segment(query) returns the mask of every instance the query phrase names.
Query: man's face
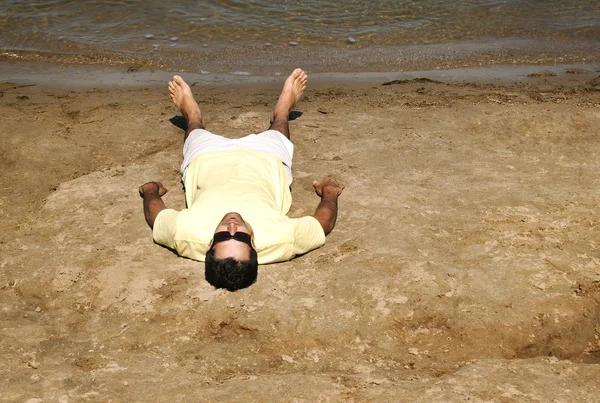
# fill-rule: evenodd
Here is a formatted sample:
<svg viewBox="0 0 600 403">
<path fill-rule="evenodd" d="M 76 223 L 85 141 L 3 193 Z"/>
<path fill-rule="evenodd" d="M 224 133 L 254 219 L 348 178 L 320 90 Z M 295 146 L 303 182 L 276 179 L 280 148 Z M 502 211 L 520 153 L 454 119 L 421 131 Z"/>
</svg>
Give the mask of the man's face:
<svg viewBox="0 0 600 403">
<path fill-rule="evenodd" d="M 250 247 L 245 243 L 234 239 L 230 239 L 216 244 L 212 247 L 215 253 L 215 258 L 220 259 L 233 258 L 239 261 L 247 261 L 250 257 Z M 221 232 L 227 232 L 232 235 L 233 235 L 237 232 L 247 233 L 253 241 L 253 230 L 249 223 L 244 221 L 240 214 L 233 212 L 231 212 L 226 214 L 216 228 L 214 233 Z"/>
</svg>

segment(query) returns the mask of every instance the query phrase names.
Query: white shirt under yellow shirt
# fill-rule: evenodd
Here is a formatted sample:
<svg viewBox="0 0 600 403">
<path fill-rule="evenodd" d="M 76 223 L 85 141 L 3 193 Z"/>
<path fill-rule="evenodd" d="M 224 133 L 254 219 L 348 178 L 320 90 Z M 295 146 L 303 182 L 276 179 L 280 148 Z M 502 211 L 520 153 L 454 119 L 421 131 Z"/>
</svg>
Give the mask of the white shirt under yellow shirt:
<svg viewBox="0 0 600 403">
<path fill-rule="evenodd" d="M 322 246 L 325 242 L 325 234 L 319 222 L 312 215 L 296 219 L 287 217 L 292 200 L 285 168 L 278 158 L 265 152 L 235 149 L 223 151 L 215 151 L 204 153 L 194 158 L 187 169 L 184 182 L 187 208 L 181 211 L 166 209 L 159 213 L 153 226 L 153 237 L 156 242 L 175 250 L 179 255 L 204 262 L 208 246 L 213 237 L 216 227 L 226 213 L 237 212 L 252 226 L 259 264 L 284 261 Z"/>
</svg>

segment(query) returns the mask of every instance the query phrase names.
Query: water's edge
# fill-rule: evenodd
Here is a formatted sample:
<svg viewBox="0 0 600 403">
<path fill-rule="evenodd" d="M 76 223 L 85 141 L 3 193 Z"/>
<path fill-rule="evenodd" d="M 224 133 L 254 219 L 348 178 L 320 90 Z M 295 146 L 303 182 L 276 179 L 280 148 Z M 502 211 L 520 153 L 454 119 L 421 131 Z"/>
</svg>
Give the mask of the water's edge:
<svg viewBox="0 0 600 403">
<path fill-rule="evenodd" d="M 60 65 L 83 65 L 123 67 L 133 71 L 141 68 L 198 73 L 264 75 L 283 74 L 298 66 L 316 73 L 341 72 L 345 73 L 364 72 L 415 71 L 503 65 L 520 65 L 587 64 L 600 62 L 600 41 L 577 42 L 519 38 L 480 38 L 469 40 L 432 44 L 374 47 L 347 46 L 343 47 L 332 47 L 301 44 L 297 46 L 280 45 L 237 47 L 208 47 L 195 50 L 171 48 L 143 54 L 120 53 L 91 48 L 74 49 L 69 53 L 57 53 L 49 49 L 45 51 L 0 49 L 0 61 L 29 62 L 45 62 Z"/>
<path fill-rule="evenodd" d="M 182 75 L 188 82 L 213 87 L 224 87 L 233 85 L 280 84 L 285 73 L 280 73 L 257 75 L 237 73 L 225 74 L 182 72 L 178 71 L 153 69 L 81 65 L 77 66 L 38 62 L 14 62 L 0 61 L 0 77 L 2 82 L 9 82 L 19 85 L 38 85 L 55 88 L 74 88 L 78 89 L 124 87 L 122 88 L 160 87 L 170 80 L 174 73 Z M 577 63 L 571 64 L 536 65 L 493 65 L 489 66 L 446 69 L 405 71 L 401 72 L 362 72 L 346 73 L 342 72 L 314 73 L 308 69 L 311 85 L 329 85 L 333 84 L 348 85 L 375 85 L 396 80 L 408 80 L 420 78 L 446 82 L 475 82 L 488 83 L 501 82 L 506 83 L 553 77 L 567 77 L 594 76 L 600 72 L 600 63 Z"/>
</svg>

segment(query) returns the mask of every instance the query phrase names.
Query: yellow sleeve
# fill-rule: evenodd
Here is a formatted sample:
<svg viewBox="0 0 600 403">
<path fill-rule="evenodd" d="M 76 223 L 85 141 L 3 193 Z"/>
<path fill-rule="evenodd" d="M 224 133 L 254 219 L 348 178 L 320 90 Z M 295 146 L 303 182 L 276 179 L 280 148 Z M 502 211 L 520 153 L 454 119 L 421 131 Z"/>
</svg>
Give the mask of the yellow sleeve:
<svg viewBox="0 0 600 403">
<path fill-rule="evenodd" d="M 291 220 L 295 223 L 294 236 L 294 255 L 302 254 L 323 246 L 325 242 L 325 234 L 320 224 L 317 219 L 311 216 L 306 216 L 301 218 Z"/>
<path fill-rule="evenodd" d="M 171 209 L 165 209 L 160 211 L 155 220 L 153 228 L 153 238 L 155 242 L 175 250 L 175 237 L 177 229 L 177 219 L 180 213 L 181 212 Z"/>
</svg>

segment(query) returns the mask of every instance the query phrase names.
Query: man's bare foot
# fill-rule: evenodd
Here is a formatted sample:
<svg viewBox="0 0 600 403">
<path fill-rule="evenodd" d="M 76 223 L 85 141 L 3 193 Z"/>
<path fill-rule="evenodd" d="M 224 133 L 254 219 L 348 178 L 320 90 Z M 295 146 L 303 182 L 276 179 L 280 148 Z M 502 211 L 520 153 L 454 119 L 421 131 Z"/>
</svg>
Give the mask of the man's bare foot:
<svg viewBox="0 0 600 403">
<path fill-rule="evenodd" d="M 273 121 L 280 114 L 284 115 L 286 119 L 289 114 L 302 96 L 307 82 L 307 74 L 301 69 L 297 67 L 286 80 L 273 112 Z"/>
<path fill-rule="evenodd" d="M 194 99 L 191 89 L 187 83 L 179 76 L 175 75 L 172 80 L 168 84 L 168 88 L 172 101 L 186 119 L 187 120 L 188 128 L 191 126 L 203 128 L 204 126 L 201 112 L 197 103 Z"/>
</svg>

